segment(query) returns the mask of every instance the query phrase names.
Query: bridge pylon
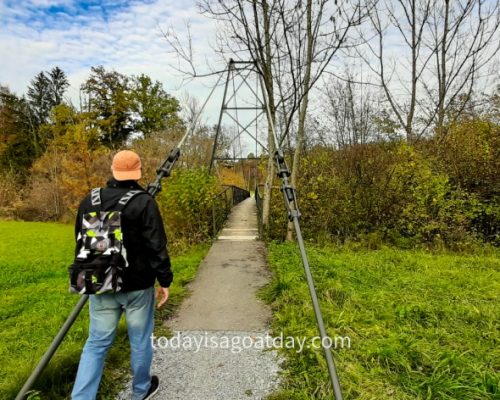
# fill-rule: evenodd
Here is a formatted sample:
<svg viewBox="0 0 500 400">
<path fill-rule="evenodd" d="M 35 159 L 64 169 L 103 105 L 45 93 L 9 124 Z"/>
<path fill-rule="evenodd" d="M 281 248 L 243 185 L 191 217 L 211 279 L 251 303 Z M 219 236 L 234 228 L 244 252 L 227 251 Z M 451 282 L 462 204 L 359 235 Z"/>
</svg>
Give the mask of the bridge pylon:
<svg viewBox="0 0 500 400">
<path fill-rule="evenodd" d="M 210 173 L 218 161 L 234 162 L 252 159 L 260 159 L 259 155 L 269 153 L 266 143 L 268 134 L 263 134 L 258 130 L 267 129 L 267 122 L 265 122 L 265 104 L 262 98 L 262 90 L 258 71 L 253 61 L 236 61 L 232 59 L 228 62 L 226 79 L 221 107 L 215 133 L 209 170 Z M 248 157 L 251 153 L 254 157 Z"/>
</svg>

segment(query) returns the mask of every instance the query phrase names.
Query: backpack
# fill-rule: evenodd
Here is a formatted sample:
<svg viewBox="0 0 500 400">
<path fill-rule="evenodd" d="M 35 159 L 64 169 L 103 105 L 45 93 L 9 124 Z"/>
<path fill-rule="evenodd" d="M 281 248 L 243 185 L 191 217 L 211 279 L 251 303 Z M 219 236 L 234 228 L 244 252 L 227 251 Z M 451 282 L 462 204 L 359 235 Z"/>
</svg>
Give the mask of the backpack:
<svg viewBox="0 0 500 400">
<path fill-rule="evenodd" d="M 70 292 L 82 294 L 98 294 L 119 292 L 122 288 L 122 270 L 128 266 L 125 248 L 123 244 L 123 238 L 121 222 L 121 216 L 124 209 L 133 197 L 147 192 L 140 190 L 132 190 L 123 195 L 114 207 L 107 211 L 101 211 L 101 188 L 94 188 L 91 193 L 91 199 L 92 211 L 85 213 L 82 217 L 81 229 L 77 238 L 77 243 L 81 243 L 73 263 L 69 268 L 70 282 Z"/>
</svg>

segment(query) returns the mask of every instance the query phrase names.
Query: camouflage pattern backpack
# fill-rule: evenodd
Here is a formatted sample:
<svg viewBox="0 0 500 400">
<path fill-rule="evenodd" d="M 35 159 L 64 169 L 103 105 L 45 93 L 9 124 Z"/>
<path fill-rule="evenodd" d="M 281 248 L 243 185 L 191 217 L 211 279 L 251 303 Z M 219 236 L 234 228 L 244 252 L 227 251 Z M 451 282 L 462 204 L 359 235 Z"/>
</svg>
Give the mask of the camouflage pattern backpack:
<svg viewBox="0 0 500 400">
<path fill-rule="evenodd" d="M 79 246 L 74 263 L 69 267 L 70 283 L 70 292 L 82 294 L 100 294 L 110 292 L 119 292 L 122 288 L 122 270 L 127 267 L 126 251 L 124 246 L 121 222 L 121 216 L 124 208 L 134 196 L 147 192 L 140 190 L 132 190 L 126 193 L 111 210 L 101 211 L 101 188 L 94 188 L 91 193 L 92 210 L 82 216 L 81 230 L 78 235 L 77 240 Z"/>
</svg>

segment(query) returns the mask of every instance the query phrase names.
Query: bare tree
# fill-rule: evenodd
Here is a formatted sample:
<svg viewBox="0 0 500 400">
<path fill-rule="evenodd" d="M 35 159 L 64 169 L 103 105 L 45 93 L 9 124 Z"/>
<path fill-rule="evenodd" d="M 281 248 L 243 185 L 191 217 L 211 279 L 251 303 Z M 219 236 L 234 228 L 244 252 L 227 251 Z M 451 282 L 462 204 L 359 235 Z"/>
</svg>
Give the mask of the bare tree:
<svg viewBox="0 0 500 400">
<path fill-rule="evenodd" d="M 422 136 L 433 123 L 441 132 L 444 127 L 446 115 L 451 106 L 455 104 L 458 97 L 465 94 L 466 101 L 472 92 L 476 80 L 487 65 L 498 52 L 500 43 L 498 35 L 499 21 L 499 0 L 459 0 L 452 2 L 448 0 L 404 0 L 386 1 L 374 5 L 370 16 L 371 30 L 360 32 L 366 43 L 365 51 L 357 50 L 357 54 L 363 59 L 372 72 L 383 91 L 396 122 L 403 127 L 408 141 L 412 141 Z"/>
<path fill-rule="evenodd" d="M 324 100 L 321 107 L 324 121 L 328 124 L 333 137 L 329 138 L 333 140 L 337 148 L 343 148 L 354 145 L 367 143 L 371 140 L 378 139 L 378 133 L 374 121 L 378 111 L 379 97 L 369 86 L 354 82 L 351 78 L 350 72 L 346 72 L 347 79 L 343 80 L 332 77 L 325 86 Z"/>
<path fill-rule="evenodd" d="M 279 100 L 285 120 L 284 133 L 289 138 L 292 125 L 296 125 L 295 130 L 295 144 L 293 156 L 291 184 L 296 187 L 299 172 L 300 160 L 306 138 L 306 119 L 308 115 L 310 92 L 316 83 L 330 65 L 333 59 L 340 49 L 351 45 L 356 41 L 348 35 L 352 27 L 361 23 L 367 9 L 358 2 L 338 4 L 324 0 L 317 2 L 307 0 L 305 4 L 298 2 L 291 7 L 288 1 L 278 2 L 277 12 L 280 18 L 282 32 L 278 35 L 283 39 L 284 45 L 277 46 L 278 60 L 277 67 L 281 70 L 276 74 L 279 93 Z M 287 239 L 292 240 L 293 225 L 289 222 L 287 232 Z M 295 123 L 295 112 L 297 116 L 298 121 Z"/>
<path fill-rule="evenodd" d="M 417 107 L 417 85 L 432 55 L 422 54 L 424 29 L 430 14 L 431 0 L 396 0 L 396 6 L 387 1 L 374 6 L 370 15 L 371 30 L 367 35 L 362 33 L 368 50 L 364 53 L 358 49 L 357 53 L 363 60 L 376 77 L 385 94 L 387 100 L 397 121 L 405 129 L 407 140 L 411 141 L 414 135 L 414 127 L 415 111 Z M 406 59 L 406 64 L 402 65 L 402 56 L 398 53 L 398 61 L 393 54 L 388 56 L 386 50 L 387 44 L 385 40 L 388 32 L 401 37 L 407 48 Z M 402 78 L 400 68 L 405 68 L 405 76 L 410 75 L 410 80 Z M 395 79 L 397 84 L 392 84 Z"/>
<path fill-rule="evenodd" d="M 274 8 L 275 3 L 265 0 L 257 2 L 256 0 L 248 1 L 239 0 L 224 2 L 208 0 L 201 0 L 199 4 L 200 11 L 205 15 L 215 20 L 218 24 L 216 54 L 220 55 L 226 64 L 229 59 L 248 61 L 252 60 L 260 72 L 270 111 L 272 123 L 276 122 L 276 107 L 274 101 L 274 91 L 273 60 L 276 41 L 270 40 L 276 33 L 272 30 L 277 24 Z M 199 74 L 195 66 L 192 40 L 188 23 L 187 38 L 184 42 L 172 28 L 163 33 L 170 47 L 178 55 L 179 65 L 173 67 L 178 71 L 185 73 L 188 79 L 210 75 L 218 74 L 226 71 L 218 71 L 212 70 L 205 74 Z M 274 165 L 272 157 L 269 157 L 264 195 L 263 219 L 267 222 L 269 218 L 270 196 L 274 172 Z M 268 133 L 268 148 L 271 155 L 275 152 L 270 127 Z M 187 64 L 187 69 L 182 66 Z"/>
<path fill-rule="evenodd" d="M 499 25 L 500 21 L 499 2 L 480 0 L 467 0 L 457 1 L 443 0 L 436 3 L 427 22 L 430 38 L 426 44 L 434 55 L 434 69 L 437 79 L 437 96 L 435 96 L 436 90 L 428 85 L 424 79 L 424 88 L 433 100 L 432 114 L 438 133 L 446 134 L 446 120 L 449 109 L 461 99 L 459 107 L 450 117 L 453 121 L 466 107 L 470 100 L 475 83 L 484 69 L 499 51 L 500 47 Z"/>
<path fill-rule="evenodd" d="M 287 138 L 291 145 L 290 134 L 294 130 L 294 154 L 292 168 L 292 184 L 296 184 L 301 152 L 304 143 L 305 127 L 310 91 L 330 63 L 337 52 L 350 41 L 348 34 L 353 26 L 359 24 L 365 13 L 365 9 L 360 2 L 340 3 L 323 0 L 316 2 L 309 0 L 305 2 L 280 0 L 275 1 L 237 0 L 221 2 L 210 0 L 203 0 L 200 4 L 203 13 L 217 20 L 219 24 L 217 40 L 219 54 L 246 60 L 250 59 L 254 62 L 261 74 L 270 108 L 270 118 L 273 124 L 279 122 L 282 134 L 278 135 L 279 146 Z M 268 174 L 264 191 L 263 224 L 267 226 L 269 215 L 270 194 L 274 172 L 274 160 L 270 157 L 267 170 Z M 267 138 L 270 156 L 274 155 L 273 138 L 270 131 Z M 290 227 L 288 237 L 292 237 Z"/>
</svg>

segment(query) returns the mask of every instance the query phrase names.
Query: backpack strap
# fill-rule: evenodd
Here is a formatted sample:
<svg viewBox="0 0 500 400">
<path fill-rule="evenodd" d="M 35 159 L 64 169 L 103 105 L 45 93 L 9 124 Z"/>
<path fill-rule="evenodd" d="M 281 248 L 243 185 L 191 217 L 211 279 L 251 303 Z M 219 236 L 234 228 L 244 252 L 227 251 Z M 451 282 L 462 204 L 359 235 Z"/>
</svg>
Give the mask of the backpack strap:
<svg viewBox="0 0 500 400">
<path fill-rule="evenodd" d="M 118 202 L 117 207 L 116 205 L 116 210 L 121 212 L 126 206 L 130 201 L 133 198 L 137 195 L 144 194 L 148 193 L 142 190 L 130 190 L 132 191 L 128 191 L 125 195 L 124 194 Z"/>
<path fill-rule="evenodd" d="M 92 207 L 96 208 L 100 208 L 101 204 L 101 188 L 93 188 L 91 192 L 91 203 Z"/>
</svg>

